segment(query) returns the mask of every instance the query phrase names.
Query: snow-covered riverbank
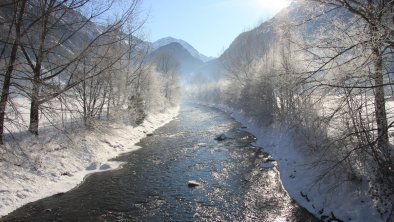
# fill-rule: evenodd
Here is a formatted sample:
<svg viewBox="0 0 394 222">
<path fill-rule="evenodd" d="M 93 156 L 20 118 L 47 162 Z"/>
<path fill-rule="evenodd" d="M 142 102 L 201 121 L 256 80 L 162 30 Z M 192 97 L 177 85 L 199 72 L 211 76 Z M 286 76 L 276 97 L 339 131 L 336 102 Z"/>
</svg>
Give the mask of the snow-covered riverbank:
<svg viewBox="0 0 394 222">
<path fill-rule="evenodd" d="M 55 130 L 41 135 L 36 138 L 30 137 L 18 145 L 17 148 L 22 155 L 15 155 L 15 152 L 6 152 L 5 149 L 0 149 L 2 158 L 0 161 L 0 216 L 5 215 L 19 207 L 27 203 L 55 194 L 68 191 L 78 185 L 88 173 L 118 168 L 121 163 L 108 160 L 122 153 L 129 152 L 140 148 L 135 145 L 138 141 L 161 126 L 169 122 L 177 116 L 179 111 L 179 107 L 167 110 L 165 113 L 158 113 L 147 117 L 143 124 L 137 127 L 128 126 L 121 124 L 108 124 L 104 123 L 98 126 L 93 130 L 77 129 L 70 133 L 65 134 Z"/>
<path fill-rule="evenodd" d="M 258 125 L 251 119 L 241 112 L 226 106 L 210 104 L 210 106 L 216 107 L 229 114 L 240 123 L 247 127 L 245 130 L 255 135 L 257 139 L 256 145 L 260 147 L 271 154 L 273 158 L 277 161 L 283 185 L 293 199 L 317 217 L 323 219 L 324 221 L 337 218 L 344 221 L 359 221 L 361 222 L 384 221 L 388 218 L 381 217 L 374 207 L 374 203 L 368 195 L 366 180 L 362 185 L 349 183 L 339 184 L 334 179 L 321 181 L 320 183 L 316 183 L 316 177 L 322 174 L 322 169 L 312 163 L 316 161 L 316 157 L 309 155 L 297 148 L 296 142 L 291 134 L 282 129 L 265 128 Z"/>
</svg>

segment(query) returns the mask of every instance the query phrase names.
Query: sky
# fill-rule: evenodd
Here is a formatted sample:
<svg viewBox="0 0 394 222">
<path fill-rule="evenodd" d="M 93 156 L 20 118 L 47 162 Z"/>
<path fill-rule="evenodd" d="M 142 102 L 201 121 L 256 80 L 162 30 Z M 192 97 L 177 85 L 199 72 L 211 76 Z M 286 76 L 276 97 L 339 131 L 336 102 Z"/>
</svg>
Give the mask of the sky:
<svg viewBox="0 0 394 222">
<path fill-rule="evenodd" d="M 283 8 L 289 4 L 288 0 L 143 0 L 142 7 L 143 12 L 148 14 L 147 20 L 144 26 L 144 32 L 148 41 L 152 42 L 164 37 L 170 36 L 176 38 L 184 40 L 190 44 L 201 53 L 207 56 L 218 57 L 231 43 L 239 34 L 253 28 L 272 17 Z"/>
</svg>

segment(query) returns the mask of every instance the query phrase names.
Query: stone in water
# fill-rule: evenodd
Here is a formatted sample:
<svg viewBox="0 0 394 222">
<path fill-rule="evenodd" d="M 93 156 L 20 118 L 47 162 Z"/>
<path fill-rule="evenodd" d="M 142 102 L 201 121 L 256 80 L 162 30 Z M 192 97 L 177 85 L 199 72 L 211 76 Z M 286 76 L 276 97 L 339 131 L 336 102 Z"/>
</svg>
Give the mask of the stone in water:
<svg viewBox="0 0 394 222">
<path fill-rule="evenodd" d="M 188 182 L 188 186 L 190 187 L 194 187 L 202 185 L 201 184 L 195 180 L 191 180 L 189 181 Z"/>
</svg>

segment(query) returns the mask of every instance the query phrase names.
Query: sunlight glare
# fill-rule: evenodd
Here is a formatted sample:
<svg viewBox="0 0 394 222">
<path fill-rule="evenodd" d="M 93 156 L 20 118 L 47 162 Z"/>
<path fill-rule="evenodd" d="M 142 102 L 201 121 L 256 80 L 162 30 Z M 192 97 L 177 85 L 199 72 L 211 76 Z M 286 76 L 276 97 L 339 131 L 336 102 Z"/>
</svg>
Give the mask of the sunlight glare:
<svg viewBox="0 0 394 222">
<path fill-rule="evenodd" d="M 254 5 L 260 10 L 272 10 L 276 11 L 286 7 L 290 5 L 290 0 L 253 0 Z"/>
</svg>

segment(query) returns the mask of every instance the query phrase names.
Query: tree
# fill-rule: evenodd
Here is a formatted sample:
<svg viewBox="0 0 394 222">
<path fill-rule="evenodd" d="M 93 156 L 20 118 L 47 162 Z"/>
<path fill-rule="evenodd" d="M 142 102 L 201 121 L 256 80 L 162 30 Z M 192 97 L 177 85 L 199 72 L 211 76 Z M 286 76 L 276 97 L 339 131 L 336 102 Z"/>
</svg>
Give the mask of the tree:
<svg viewBox="0 0 394 222">
<path fill-rule="evenodd" d="M 17 56 L 18 48 L 20 45 L 21 39 L 24 34 L 22 29 L 23 23 L 23 15 L 24 15 L 27 3 L 27 0 L 16 0 L 11 2 L 7 2 L 0 6 L 1 11 L 5 10 L 9 7 L 13 8 L 13 12 L 12 14 L 10 23 L 8 23 L 9 30 L 7 32 L 7 36 L 3 39 L 1 39 L 3 47 L 1 52 L 0 59 L 5 61 L 5 68 L 4 72 L 3 83 L 1 94 L 0 105 L 0 144 L 3 144 L 4 125 L 6 109 L 10 91 L 11 81 L 11 77 L 14 70 L 14 65 L 17 60 Z M 9 56 L 7 55 L 9 51 Z M 11 48 L 11 50 L 8 49 Z"/>
<path fill-rule="evenodd" d="M 29 79 L 31 83 L 31 92 L 29 96 L 31 100 L 29 131 L 33 134 L 38 135 L 39 115 L 40 106 L 72 88 L 87 79 L 92 78 L 103 73 L 111 67 L 128 52 L 128 48 L 124 47 L 117 57 L 108 59 L 111 51 L 109 46 L 125 40 L 131 33 L 120 35 L 118 30 L 129 20 L 133 18 L 139 0 L 133 0 L 122 16 L 108 24 L 97 29 L 92 20 L 96 19 L 110 8 L 111 4 L 101 6 L 99 11 L 94 11 L 87 17 L 80 14 L 75 11 L 90 3 L 95 3 L 87 0 L 61 1 L 51 0 L 49 1 L 37 1 L 36 8 L 37 12 L 30 16 L 39 16 L 40 20 L 34 27 L 35 32 L 31 32 L 27 34 L 26 39 L 27 44 L 20 45 L 22 52 L 32 75 Z M 87 71 L 88 75 L 78 76 L 76 74 L 81 67 L 86 56 L 93 56 L 94 65 Z M 73 48 L 72 52 L 61 49 L 71 39 L 75 40 L 78 37 L 84 40 L 77 47 Z M 59 30 L 64 30 L 60 34 Z"/>
<path fill-rule="evenodd" d="M 324 90 L 335 95 L 341 95 L 339 105 L 333 112 L 330 119 L 335 116 L 342 116 L 345 124 L 342 134 L 337 136 L 338 146 L 342 148 L 340 158 L 329 170 L 346 162 L 356 165 L 357 161 L 362 162 L 365 169 L 370 168 L 375 169 L 369 176 L 375 183 L 375 189 L 379 190 L 377 196 L 387 200 L 377 200 L 381 202 L 387 201 L 393 193 L 394 176 L 394 162 L 388 133 L 393 124 L 388 122 L 385 91 L 392 85 L 389 68 L 393 66 L 393 40 L 392 1 L 380 0 L 313 0 L 308 1 L 314 8 L 314 14 L 337 13 L 340 17 L 336 16 L 320 32 L 315 41 L 311 41 L 306 50 L 309 56 L 308 64 L 311 69 L 304 81 L 309 83 L 315 89 Z"/>
<path fill-rule="evenodd" d="M 179 78 L 178 78 L 180 66 L 179 61 L 175 58 L 169 54 L 165 52 L 158 54 L 154 59 L 156 64 L 156 68 L 158 72 L 160 72 L 163 76 L 163 80 L 165 81 L 163 91 L 164 89 L 164 94 L 168 101 L 173 104 L 176 102 L 179 90 Z"/>
</svg>

